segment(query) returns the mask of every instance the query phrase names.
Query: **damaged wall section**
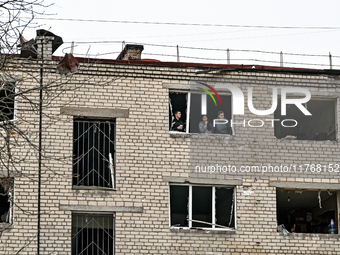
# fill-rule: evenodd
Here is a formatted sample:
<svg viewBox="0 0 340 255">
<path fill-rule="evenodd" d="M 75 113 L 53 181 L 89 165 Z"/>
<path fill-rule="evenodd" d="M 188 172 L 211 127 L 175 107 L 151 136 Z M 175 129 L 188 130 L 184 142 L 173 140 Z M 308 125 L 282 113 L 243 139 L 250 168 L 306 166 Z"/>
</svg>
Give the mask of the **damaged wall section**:
<svg viewBox="0 0 340 255">
<path fill-rule="evenodd" d="M 277 109 L 274 114 L 275 119 L 279 119 L 281 121 L 276 121 L 274 126 L 275 130 L 275 134 L 276 138 L 280 139 L 289 136 L 295 136 L 297 140 L 329 140 L 333 141 L 336 140 L 336 100 L 331 100 L 311 99 L 308 103 L 304 104 L 305 108 L 313 115 L 309 116 L 306 116 L 298 109 L 296 105 L 287 105 L 287 111 L 285 116 L 281 115 L 281 100 L 279 100 Z M 293 126 L 291 127 L 283 127 L 280 122 L 285 119 L 292 119 L 297 121 L 297 124 L 294 128 L 295 122 L 293 121 L 285 121 L 285 126 Z"/>
<path fill-rule="evenodd" d="M 284 224 L 285 228 L 290 232 L 305 233 L 329 233 L 331 219 L 332 221 L 333 219 L 336 230 L 338 227 L 338 220 L 337 191 L 321 190 L 305 190 L 276 188 L 277 208 L 277 217 L 278 225 Z"/>
</svg>

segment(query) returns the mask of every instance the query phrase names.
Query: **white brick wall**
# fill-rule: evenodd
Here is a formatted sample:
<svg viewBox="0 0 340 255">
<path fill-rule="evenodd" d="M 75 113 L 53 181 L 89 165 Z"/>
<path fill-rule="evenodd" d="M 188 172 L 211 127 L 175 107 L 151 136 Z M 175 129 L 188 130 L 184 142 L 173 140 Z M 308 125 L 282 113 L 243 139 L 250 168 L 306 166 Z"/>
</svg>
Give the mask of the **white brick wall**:
<svg viewBox="0 0 340 255">
<path fill-rule="evenodd" d="M 197 174 L 192 170 L 193 151 L 198 152 L 198 158 L 237 165 L 321 163 L 339 163 L 340 148 L 337 142 L 321 141 L 289 141 L 277 140 L 271 127 L 259 128 L 237 127 L 234 139 L 226 142 L 222 140 L 193 140 L 187 134 L 174 138 L 168 132 L 168 90 L 163 84 L 183 85 L 189 88 L 190 79 L 198 79 L 195 68 L 177 68 L 123 64 L 81 63 L 81 70 L 71 78 L 61 78 L 68 88 L 43 112 L 54 118 L 44 117 L 43 146 L 49 159 L 44 158 L 42 171 L 41 218 L 41 254 L 71 254 L 71 211 L 60 210 L 60 206 L 94 206 L 143 207 L 143 212 L 116 212 L 116 254 L 231 254 L 236 255 L 269 254 L 340 254 L 340 237 L 336 235 L 312 234 L 294 234 L 284 235 L 276 232 L 276 201 L 275 188 L 269 186 L 269 181 L 280 181 L 339 184 L 339 175 L 329 174 L 248 174 Z M 72 190 L 72 152 L 73 130 L 72 116 L 60 115 L 60 107 L 65 106 L 116 109 L 129 109 L 129 117 L 116 119 L 116 190 Z M 243 186 L 237 186 L 237 232 L 232 234 L 220 232 L 194 230 L 186 231 L 169 231 L 168 183 L 162 180 L 167 177 L 191 177 L 225 179 L 243 179 Z M 37 216 L 37 169 L 36 152 L 31 152 L 28 159 L 18 166 L 23 175 L 15 178 L 15 221 L 11 229 L 4 231 L 0 239 L 0 254 L 12 254 L 25 246 L 20 254 L 36 254 Z M 295 86 L 310 89 L 313 94 L 333 97 L 339 93 L 339 80 L 326 76 L 321 76 L 258 72 L 232 72 L 223 74 L 200 74 L 199 79 L 215 82 L 230 83 L 241 88 L 245 93 L 248 86 L 254 86 L 254 107 L 264 109 L 269 107 L 270 95 L 266 93 L 273 87 Z M 38 114 L 28 110 L 29 106 L 25 99 L 20 99 L 18 115 L 19 119 L 29 120 L 31 125 L 19 120 L 18 124 L 27 129 L 36 143 Z M 20 88 L 37 86 L 36 80 L 28 77 L 19 84 Z M 45 84 L 60 78 L 51 71 L 44 80 Z M 248 196 L 243 195 L 243 187 L 253 187 L 254 193 Z M 17 152 L 22 156 L 30 150 L 26 144 Z M 195 150 L 194 141 L 199 141 L 204 150 Z M 250 119 L 255 117 L 246 109 L 244 118 Z M 218 152 L 218 156 L 210 156 L 205 151 Z M 35 77 L 39 77 L 39 70 L 30 72 Z M 37 101 L 37 92 L 28 96 Z M 50 62 L 48 66 L 54 70 L 56 63 Z"/>
</svg>

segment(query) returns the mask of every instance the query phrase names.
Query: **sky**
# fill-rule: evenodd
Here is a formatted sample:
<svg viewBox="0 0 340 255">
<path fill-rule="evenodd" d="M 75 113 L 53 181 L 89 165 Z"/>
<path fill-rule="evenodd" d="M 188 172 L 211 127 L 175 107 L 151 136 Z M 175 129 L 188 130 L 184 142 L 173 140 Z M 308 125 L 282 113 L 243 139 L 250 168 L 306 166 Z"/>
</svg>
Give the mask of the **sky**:
<svg viewBox="0 0 340 255">
<path fill-rule="evenodd" d="M 75 45 L 73 52 L 75 56 L 83 57 L 116 59 L 123 46 L 123 42 L 144 45 L 142 59 L 154 59 L 165 61 L 177 62 L 177 44 L 180 62 L 212 63 L 227 64 L 227 48 L 230 51 L 230 64 L 242 64 L 280 66 L 280 52 L 283 52 L 283 66 L 288 67 L 301 67 L 329 69 L 329 53 L 332 54 L 333 69 L 340 69 L 340 20 L 338 12 L 340 8 L 340 1 L 336 0 L 317 1 L 313 0 L 287 0 L 283 1 L 271 0 L 240 0 L 236 1 L 218 0 L 203 1 L 180 0 L 163 1 L 157 0 L 139 0 L 119 1 L 98 0 L 94 1 L 84 0 L 61 0 L 55 1 L 45 0 L 45 4 L 54 3 L 44 11 L 49 15 L 38 15 L 35 21 L 39 28 L 48 30 L 63 38 L 64 43 L 53 55 L 61 56 L 71 52 L 71 41 Z M 28 28 L 23 35 L 27 40 L 35 37 L 35 28 Z"/>
</svg>

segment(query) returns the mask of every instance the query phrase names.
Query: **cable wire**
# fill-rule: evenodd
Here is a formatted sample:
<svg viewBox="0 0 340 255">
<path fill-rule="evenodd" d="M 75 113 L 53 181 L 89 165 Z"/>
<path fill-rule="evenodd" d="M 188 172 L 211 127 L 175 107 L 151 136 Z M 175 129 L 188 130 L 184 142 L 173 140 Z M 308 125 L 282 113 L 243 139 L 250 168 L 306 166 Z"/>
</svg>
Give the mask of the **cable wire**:
<svg viewBox="0 0 340 255">
<path fill-rule="evenodd" d="M 166 22 L 144 21 L 121 21 L 117 20 L 87 19 L 83 19 L 61 18 L 49 18 L 35 17 L 35 19 L 44 20 L 53 20 L 64 21 L 87 22 L 92 22 L 111 23 L 134 24 L 157 25 L 162 25 L 185 26 L 196 26 L 219 27 L 225 27 L 248 28 L 255 28 L 278 29 L 313 29 L 324 30 L 335 29 L 339 31 L 340 27 L 322 26 L 319 27 L 315 26 L 281 26 L 259 25 L 248 25 L 226 24 L 219 24 L 197 23 L 193 23 L 171 22 Z"/>
</svg>

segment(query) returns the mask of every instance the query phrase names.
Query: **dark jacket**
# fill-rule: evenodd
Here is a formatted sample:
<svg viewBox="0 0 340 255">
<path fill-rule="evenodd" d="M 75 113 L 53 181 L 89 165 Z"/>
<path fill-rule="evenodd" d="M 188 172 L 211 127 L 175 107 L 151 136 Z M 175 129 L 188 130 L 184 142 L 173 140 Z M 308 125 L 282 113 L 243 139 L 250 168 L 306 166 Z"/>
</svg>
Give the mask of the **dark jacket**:
<svg viewBox="0 0 340 255">
<path fill-rule="evenodd" d="M 172 120 L 171 131 L 175 131 L 184 132 L 184 126 L 183 129 L 179 130 L 178 127 L 182 125 L 183 127 L 184 125 L 184 124 L 182 120 L 181 119 L 177 120 L 175 117 L 173 121 Z"/>
</svg>

